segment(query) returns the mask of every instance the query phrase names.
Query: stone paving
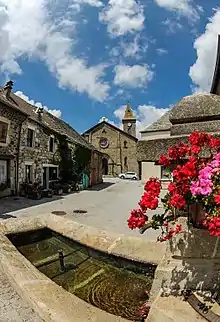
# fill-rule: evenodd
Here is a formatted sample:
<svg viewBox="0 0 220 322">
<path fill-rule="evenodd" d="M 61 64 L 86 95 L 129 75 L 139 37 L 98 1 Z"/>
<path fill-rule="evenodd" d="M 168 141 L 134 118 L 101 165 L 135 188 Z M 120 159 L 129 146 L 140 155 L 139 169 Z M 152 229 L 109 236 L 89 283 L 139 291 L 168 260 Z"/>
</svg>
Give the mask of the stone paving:
<svg viewBox="0 0 220 322">
<path fill-rule="evenodd" d="M 2 271 L 0 269 L 0 322 L 40 322 L 42 321 L 37 315 L 25 302 L 16 292 L 11 285 L 8 279 Z"/>
<path fill-rule="evenodd" d="M 78 193 L 71 194 L 60 197 L 55 196 L 51 199 L 43 199 L 39 201 L 35 201 L 22 198 L 15 200 L 12 198 L 0 199 L 0 218 L 7 218 L 11 216 L 27 216 L 48 213 L 57 210 L 64 211 L 67 213 L 67 217 L 75 221 L 94 227 L 112 232 L 154 240 L 159 233 L 152 230 L 150 230 L 142 236 L 141 236 L 138 231 L 131 231 L 127 226 L 127 219 L 131 209 L 135 208 L 143 191 L 143 184 L 139 181 L 132 181 L 116 179 L 106 178 L 103 184 L 98 185 L 89 190 L 85 190 Z M 87 214 L 74 214 L 73 211 L 78 209 L 87 210 Z"/>
</svg>

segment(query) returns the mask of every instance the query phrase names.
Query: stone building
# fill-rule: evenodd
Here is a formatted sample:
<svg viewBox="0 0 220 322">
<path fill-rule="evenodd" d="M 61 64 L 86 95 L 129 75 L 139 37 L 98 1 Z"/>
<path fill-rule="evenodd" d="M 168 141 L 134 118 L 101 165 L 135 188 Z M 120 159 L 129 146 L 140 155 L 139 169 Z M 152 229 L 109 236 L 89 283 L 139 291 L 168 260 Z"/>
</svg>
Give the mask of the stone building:
<svg viewBox="0 0 220 322">
<path fill-rule="evenodd" d="M 88 130 L 83 133 L 83 135 L 90 144 L 94 145 L 96 149 L 103 153 L 102 162 L 102 170 L 104 175 L 116 176 L 120 173 L 130 171 L 134 172 L 138 172 L 138 166 L 136 152 L 137 141 L 136 134 L 136 119 L 129 103 L 126 108 L 124 117 L 122 121 L 123 126 L 123 130 L 107 122 L 105 119 Z"/>
<path fill-rule="evenodd" d="M 160 178 L 162 183 L 162 187 L 166 188 L 171 179 L 171 173 L 172 169 L 168 167 L 166 168 L 160 166 L 157 162 L 161 154 L 166 154 L 169 147 L 179 142 L 180 140 L 184 142 L 192 131 L 203 131 L 218 136 L 220 135 L 220 41 L 219 39 L 215 71 L 211 88 L 210 94 L 194 94 L 183 98 L 170 110 L 161 117 L 161 118 L 141 132 L 141 139 L 138 143 L 137 148 L 137 156 L 141 171 L 141 177 L 142 181 L 146 181 L 150 177 L 154 176 Z"/>
<path fill-rule="evenodd" d="M 0 89 L 0 196 L 4 196 L 19 192 L 20 186 L 23 182 L 33 182 L 38 180 L 42 183 L 44 188 L 48 188 L 50 181 L 59 178 L 59 163 L 57 162 L 58 146 L 59 140 L 65 139 L 71 149 L 77 146 L 81 146 L 91 151 L 92 183 L 94 184 L 102 181 L 102 166 L 100 153 L 69 125 L 62 120 L 57 118 L 43 109 L 33 106 L 11 92 L 13 83 L 9 81 L 5 87 Z"/>
</svg>

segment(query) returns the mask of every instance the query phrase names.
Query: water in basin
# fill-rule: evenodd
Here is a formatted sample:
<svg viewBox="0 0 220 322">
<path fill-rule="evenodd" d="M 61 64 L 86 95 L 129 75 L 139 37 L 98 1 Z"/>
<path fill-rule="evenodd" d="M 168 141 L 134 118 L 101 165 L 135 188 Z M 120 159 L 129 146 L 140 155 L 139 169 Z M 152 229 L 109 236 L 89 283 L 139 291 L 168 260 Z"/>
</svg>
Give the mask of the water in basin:
<svg viewBox="0 0 220 322">
<path fill-rule="evenodd" d="M 126 318 L 133 321 L 140 321 L 139 307 L 147 300 L 154 276 L 155 266 L 137 263 L 103 253 L 79 244 L 48 229 L 40 229 L 40 230 L 11 235 L 7 235 L 11 241 L 26 258 L 30 261 L 43 273 L 65 289 L 74 294 L 83 300 L 95 306 L 112 314 Z M 64 258 L 64 270 L 61 268 L 58 256 L 58 251 L 62 251 Z"/>
</svg>

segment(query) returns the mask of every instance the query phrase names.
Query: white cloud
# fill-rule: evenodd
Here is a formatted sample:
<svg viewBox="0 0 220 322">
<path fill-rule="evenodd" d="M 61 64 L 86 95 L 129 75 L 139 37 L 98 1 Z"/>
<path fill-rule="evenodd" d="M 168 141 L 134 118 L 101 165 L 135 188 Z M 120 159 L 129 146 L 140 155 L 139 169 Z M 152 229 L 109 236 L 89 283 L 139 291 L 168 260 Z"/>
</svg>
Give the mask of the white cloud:
<svg viewBox="0 0 220 322">
<path fill-rule="evenodd" d="M 167 50 L 163 48 L 157 48 L 156 50 L 158 54 L 158 55 L 162 56 L 160 55 L 168 54 L 168 50 Z"/>
<path fill-rule="evenodd" d="M 148 48 L 149 40 L 143 37 L 138 33 L 131 38 L 133 39 L 126 39 L 129 37 L 123 37 L 115 47 L 112 47 L 110 51 L 109 50 L 109 45 L 107 49 L 112 62 L 116 64 L 120 63 L 122 57 L 129 58 L 134 58 L 136 61 L 141 59 L 145 59 L 144 56 L 146 57 L 146 53 Z"/>
<path fill-rule="evenodd" d="M 170 109 L 168 108 L 163 108 L 160 109 L 152 105 L 139 105 L 136 110 L 133 109 L 134 112 L 136 116 L 137 121 L 136 126 L 136 133 L 138 138 L 140 138 L 140 131 L 144 129 L 149 125 L 156 121 L 158 119 L 166 112 Z M 115 122 L 106 118 L 102 117 L 99 121 L 100 122 L 104 120 L 104 119 L 111 124 L 115 125 L 116 126 L 121 129 L 123 129 L 122 120 L 124 116 L 126 105 L 124 105 L 114 111 L 114 115 L 117 121 Z"/>
<path fill-rule="evenodd" d="M 209 20 L 209 23 L 206 25 L 205 32 L 196 39 L 194 43 L 194 47 L 197 52 L 197 57 L 196 61 L 190 68 L 189 74 L 196 88 L 194 90 L 197 92 L 209 92 L 210 90 L 212 80 L 214 71 L 217 49 L 218 34 L 220 34 L 220 10 L 217 10 L 214 14 Z"/>
<path fill-rule="evenodd" d="M 97 7 L 101 7 L 103 4 L 101 1 L 97 0 L 74 0 L 73 2 L 80 5 L 87 4 L 91 6 Z"/>
<path fill-rule="evenodd" d="M 102 101 L 108 97 L 109 85 L 102 79 L 104 75 L 105 65 L 89 66 L 84 59 L 75 57 L 72 52 L 76 41 L 75 20 L 76 9 L 70 1 L 65 0 L 62 2 L 49 2 L 46 0 L 33 0 L 29 1 L 23 0 L 0 0 L 0 69 L 6 73 L 22 73 L 19 63 L 19 58 L 36 58 L 46 63 L 49 69 L 56 77 L 61 87 L 67 87 L 80 93 L 87 93 L 91 98 Z M 77 2 L 94 4 L 100 2 L 95 0 L 80 1 Z M 52 4 L 49 8 L 49 3 Z"/>
<path fill-rule="evenodd" d="M 143 7 L 135 0 L 109 0 L 107 7 L 103 9 L 99 16 L 100 21 L 107 24 L 107 29 L 109 34 L 114 37 L 118 36 L 122 36 L 128 33 L 131 33 L 142 30 L 144 26 L 144 22 L 145 18 L 144 16 Z"/>
<path fill-rule="evenodd" d="M 199 15 L 202 10 L 203 9 L 199 6 L 197 6 L 195 5 L 193 0 L 154 0 L 157 5 L 168 10 L 173 11 L 179 14 L 188 18 L 193 21 L 197 20 L 199 19 Z"/>
<path fill-rule="evenodd" d="M 122 86 L 139 87 L 145 86 L 152 80 L 154 73 L 147 64 L 142 66 L 140 65 L 132 65 L 134 66 L 126 65 L 119 65 L 115 66 L 114 71 L 115 71 L 114 84 Z"/>
<path fill-rule="evenodd" d="M 168 20 L 168 18 L 161 23 L 167 28 L 167 32 L 170 33 L 176 33 L 178 31 L 183 29 L 184 27 L 184 25 L 180 22 L 178 17 L 173 18 L 175 19 L 171 19 L 169 18 Z"/>
<path fill-rule="evenodd" d="M 46 111 L 55 116 L 58 118 L 60 118 L 62 113 L 60 110 L 52 109 L 50 109 L 46 106 L 39 102 L 35 102 L 34 100 L 30 99 L 29 98 L 29 97 L 25 95 L 22 91 L 18 91 L 14 94 L 18 96 L 30 104 L 33 105 L 37 107 L 41 107 L 45 109 Z"/>
</svg>

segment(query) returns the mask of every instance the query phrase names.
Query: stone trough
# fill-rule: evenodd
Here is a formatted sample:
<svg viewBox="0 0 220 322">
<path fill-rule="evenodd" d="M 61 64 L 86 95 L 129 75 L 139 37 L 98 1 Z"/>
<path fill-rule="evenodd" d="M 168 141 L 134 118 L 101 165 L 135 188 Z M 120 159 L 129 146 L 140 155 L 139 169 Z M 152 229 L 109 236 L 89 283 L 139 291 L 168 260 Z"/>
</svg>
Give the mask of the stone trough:
<svg viewBox="0 0 220 322">
<path fill-rule="evenodd" d="M 0 222 L 0 264 L 2 269 L 9 278 L 16 291 L 21 295 L 43 320 L 48 321 L 66 322 L 75 321 L 98 321 L 102 322 L 129 321 L 123 317 L 111 314 L 85 301 L 61 287 L 36 268 L 42 267 L 42 262 L 35 263 L 36 267 L 26 258 L 19 251 L 9 239 L 9 235 L 26 232 L 48 229 L 73 241 L 109 256 L 114 256 L 119 259 L 128 260 L 132 263 L 138 263 L 146 266 L 150 264 L 157 266 L 149 297 L 150 310 L 146 322 L 170 322 L 174 321 L 183 322 L 206 321 L 219 322 L 220 311 L 217 302 L 213 301 L 205 302 L 210 304 L 209 314 L 198 314 L 192 306 L 192 301 L 183 301 L 182 291 L 190 289 L 195 297 L 203 303 L 205 294 L 212 297 L 215 292 L 219 293 L 220 277 L 219 273 L 220 263 L 220 247 L 219 239 L 209 236 L 207 231 L 187 227 L 186 218 L 180 218 L 180 222 L 184 227 L 184 233 L 176 237 L 172 242 L 158 243 L 141 238 L 131 237 L 111 233 L 77 223 L 64 217 L 51 214 L 45 214 L 41 216 L 10 219 Z M 214 316 L 215 320 L 208 320 L 209 315 Z"/>
<path fill-rule="evenodd" d="M 74 321 L 93 321 L 98 321 L 102 322 L 106 321 L 127 321 L 127 319 L 111 314 L 92 305 L 84 301 L 75 295 L 68 292 L 53 281 L 37 269 L 28 259 L 24 257 L 12 243 L 7 236 L 11 234 L 34 231 L 47 228 L 74 241 L 101 252 L 119 258 L 125 259 L 145 265 L 152 265 L 157 266 L 161 260 L 165 250 L 164 245 L 149 241 L 139 238 L 113 234 L 80 224 L 67 219 L 64 217 L 51 214 L 44 214 L 43 216 L 29 217 L 24 217 L 16 219 L 10 219 L 0 223 L 0 264 L 3 270 L 10 280 L 15 289 L 29 304 L 39 315 L 44 321 Z"/>
</svg>

